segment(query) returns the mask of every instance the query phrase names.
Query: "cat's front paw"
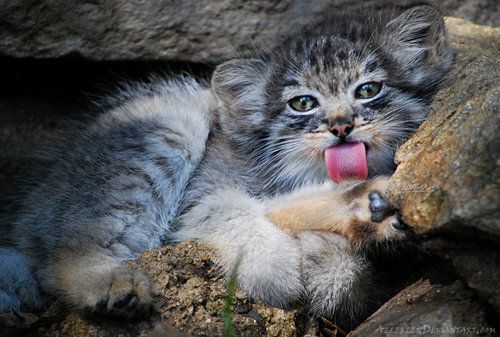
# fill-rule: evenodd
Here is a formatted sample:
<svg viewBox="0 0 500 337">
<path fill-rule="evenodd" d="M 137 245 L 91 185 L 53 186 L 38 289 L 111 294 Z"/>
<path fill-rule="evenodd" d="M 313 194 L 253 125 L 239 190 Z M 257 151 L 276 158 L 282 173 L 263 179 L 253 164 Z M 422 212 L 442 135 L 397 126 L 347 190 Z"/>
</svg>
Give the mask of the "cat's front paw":
<svg viewBox="0 0 500 337">
<path fill-rule="evenodd" d="M 107 282 L 101 282 L 107 286 L 95 290 L 95 296 L 96 300 L 93 305 L 88 305 L 87 309 L 96 313 L 116 316 L 135 317 L 143 315 L 148 313 L 151 307 L 150 284 L 148 278 L 140 272 L 125 264 L 115 269 L 108 274 L 103 276 L 109 278 Z"/>
<path fill-rule="evenodd" d="M 368 193 L 369 203 L 369 209 L 371 213 L 371 217 L 370 219 L 372 222 L 379 223 L 383 222 L 386 218 L 390 217 L 395 214 L 396 214 L 396 210 L 391 206 L 387 197 L 379 191 L 375 190 Z M 396 217 L 392 217 L 390 225 L 396 229 L 403 230 L 407 228 L 407 225 L 403 223 L 400 219 Z"/>
<path fill-rule="evenodd" d="M 401 221 L 395 208 L 391 206 L 386 196 L 386 192 L 389 181 L 389 177 L 379 177 L 363 183 L 359 184 L 345 192 L 345 198 L 349 199 L 349 203 L 352 211 L 352 215 L 348 229 L 348 237 L 353 244 L 359 246 L 368 243 L 398 240 L 405 238 L 408 233 L 408 226 Z"/>
</svg>

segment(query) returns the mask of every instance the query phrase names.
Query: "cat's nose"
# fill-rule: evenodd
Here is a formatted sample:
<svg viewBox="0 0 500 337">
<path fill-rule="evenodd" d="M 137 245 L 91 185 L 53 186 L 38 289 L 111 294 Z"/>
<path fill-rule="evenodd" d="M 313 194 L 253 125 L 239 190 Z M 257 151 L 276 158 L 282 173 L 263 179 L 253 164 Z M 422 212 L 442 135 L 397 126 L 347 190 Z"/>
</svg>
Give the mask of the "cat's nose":
<svg viewBox="0 0 500 337">
<path fill-rule="evenodd" d="M 345 119 L 338 119 L 331 121 L 329 124 L 329 129 L 332 134 L 338 137 L 343 138 L 345 137 L 352 131 L 353 127 L 352 123 Z"/>
</svg>

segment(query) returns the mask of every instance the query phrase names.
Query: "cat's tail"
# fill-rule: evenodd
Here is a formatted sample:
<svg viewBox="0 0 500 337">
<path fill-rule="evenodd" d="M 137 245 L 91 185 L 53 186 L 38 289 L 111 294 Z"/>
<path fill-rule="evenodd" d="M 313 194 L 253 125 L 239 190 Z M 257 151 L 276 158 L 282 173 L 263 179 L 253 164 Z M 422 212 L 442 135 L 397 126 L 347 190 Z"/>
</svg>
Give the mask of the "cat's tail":
<svg viewBox="0 0 500 337">
<path fill-rule="evenodd" d="M 36 310 L 41 308 L 42 304 L 37 284 L 33 276 L 30 271 L 27 259 L 22 253 L 12 248 L 0 247 L 0 312 L 7 312 L 11 311 L 26 312 Z"/>
</svg>

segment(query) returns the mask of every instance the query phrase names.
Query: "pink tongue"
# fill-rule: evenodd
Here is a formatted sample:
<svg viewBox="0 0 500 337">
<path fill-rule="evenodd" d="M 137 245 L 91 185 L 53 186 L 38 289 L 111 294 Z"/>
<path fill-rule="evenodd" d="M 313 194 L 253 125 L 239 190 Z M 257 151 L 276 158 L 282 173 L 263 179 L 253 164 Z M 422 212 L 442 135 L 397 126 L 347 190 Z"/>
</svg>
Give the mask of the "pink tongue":
<svg viewBox="0 0 500 337">
<path fill-rule="evenodd" d="M 368 172 L 365 144 L 361 142 L 355 142 L 353 143 L 347 143 L 330 147 L 325 152 L 325 160 L 328 174 L 333 181 L 337 183 L 346 180 L 356 179 L 363 180 L 367 178 Z"/>
</svg>

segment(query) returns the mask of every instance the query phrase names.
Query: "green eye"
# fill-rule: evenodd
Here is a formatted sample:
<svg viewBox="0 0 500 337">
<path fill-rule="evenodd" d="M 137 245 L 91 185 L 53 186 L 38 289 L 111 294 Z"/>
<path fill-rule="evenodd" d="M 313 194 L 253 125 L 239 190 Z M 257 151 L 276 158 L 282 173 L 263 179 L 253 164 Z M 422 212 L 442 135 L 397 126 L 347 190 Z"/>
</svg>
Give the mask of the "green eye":
<svg viewBox="0 0 500 337">
<path fill-rule="evenodd" d="M 310 96 L 297 96 L 288 101 L 288 104 L 293 110 L 301 112 L 306 112 L 313 109 L 318 106 L 317 100 L 314 97 Z"/>
<path fill-rule="evenodd" d="M 360 99 L 366 99 L 371 98 L 377 95 L 380 91 L 382 87 L 382 83 L 376 82 L 366 82 L 368 83 L 364 83 L 357 87 L 355 91 L 355 98 Z"/>
</svg>

